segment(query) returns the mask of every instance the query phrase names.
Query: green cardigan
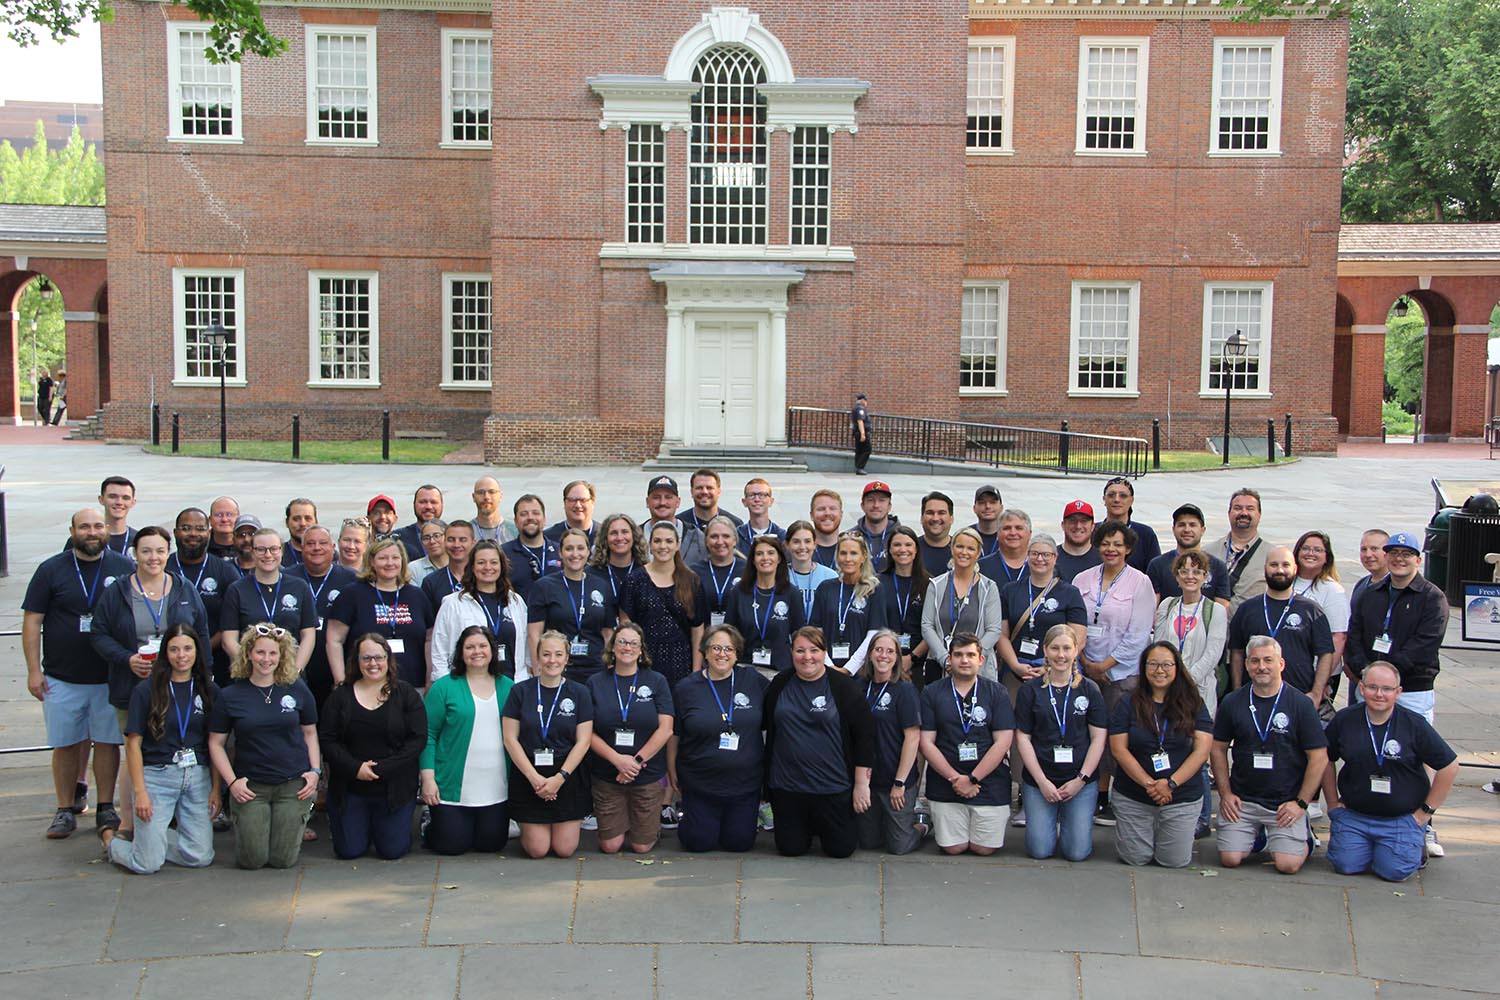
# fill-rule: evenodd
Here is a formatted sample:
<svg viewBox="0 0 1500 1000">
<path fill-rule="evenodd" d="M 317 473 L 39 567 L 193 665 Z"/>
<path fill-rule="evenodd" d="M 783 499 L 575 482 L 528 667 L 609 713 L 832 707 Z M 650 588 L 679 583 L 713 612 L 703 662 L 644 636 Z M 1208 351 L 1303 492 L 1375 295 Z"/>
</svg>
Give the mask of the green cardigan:
<svg viewBox="0 0 1500 1000">
<path fill-rule="evenodd" d="M 420 769 L 433 769 L 441 800 L 455 803 L 461 799 L 463 774 L 473 727 L 475 703 L 465 676 L 451 674 L 440 678 L 431 685 L 425 700 L 427 719 L 427 741 L 419 762 Z M 502 715 L 513 681 L 509 676 L 496 677 L 496 710 Z"/>
</svg>

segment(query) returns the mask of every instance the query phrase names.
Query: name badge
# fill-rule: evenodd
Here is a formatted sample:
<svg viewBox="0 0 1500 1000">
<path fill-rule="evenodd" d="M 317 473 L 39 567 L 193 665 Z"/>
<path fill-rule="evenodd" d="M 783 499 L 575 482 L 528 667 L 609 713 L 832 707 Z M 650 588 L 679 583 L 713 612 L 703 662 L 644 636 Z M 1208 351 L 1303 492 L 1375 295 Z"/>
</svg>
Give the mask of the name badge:
<svg viewBox="0 0 1500 1000">
<path fill-rule="evenodd" d="M 317 625 L 316 627 L 318 631 L 323 631 L 325 628 L 325 618 L 322 616 L 317 616 Z"/>
<path fill-rule="evenodd" d="M 974 762 L 979 759 L 977 743 L 971 742 L 967 742 L 958 745 L 958 758 L 960 762 Z"/>
<path fill-rule="evenodd" d="M 725 624 L 726 616 L 725 611 L 710 612 L 710 627 L 717 627 Z"/>
<path fill-rule="evenodd" d="M 393 637 L 388 640 L 391 652 L 394 654 L 401 654 L 405 652 L 405 645 L 403 639 Z"/>
<path fill-rule="evenodd" d="M 847 660 L 850 656 L 850 645 L 847 643 L 835 643 L 831 649 L 831 655 L 834 660 Z"/>
<path fill-rule="evenodd" d="M 758 666 L 770 666 L 772 662 L 772 658 L 771 649 L 764 647 L 757 647 L 752 650 L 752 664 Z"/>
<path fill-rule="evenodd" d="M 614 738 L 614 745 L 619 748 L 634 748 L 635 744 L 635 734 L 633 730 L 625 729 L 620 729 L 615 731 Z"/>
<path fill-rule="evenodd" d="M 1154 772 L 1158 774 L 1168 772 L 1172 769 L 1169 754 L 1165 752 L 1160 752 L 1151 755 L 1151 760 Z"/>
<path fill-rule="evenodd" d="M 501 662 L 508 662 L 507 647 L 505 644 L 497 644 L 497 659 Z"/>
<path fill-rule="evenodd" d="M 1388 634 L 1381 634 L 1372 644 L 1372 650 L 1378 653 L 1389 653 L 1392 647 L 1392 640 Z"/>
<path fill-rule="evenodd" d="M 554 752 L 549 748 L 545 748 L 535 750 L 533 756 L 535 766 L 540 767 L 551 767 L 554 762 Z"/>
<path fill-rule="evenodd" d="M 1058 746 L 1054 748 L 1054 762 L 1058 764 L 1072 764 L 1074 761 L 1074 748 L 1070 746 Z"/>
<path fill-rule="evenodd" d="M 589 645 L 586 641 L 575 638 L 570 644 L 570 655 L 575 656 L 587 656 L 589 653 Z"/>
<path fill-rule="evenodd" d="M 173 759 L 173 763 L 180 768 L 186 769 L 196 766 L 197 762 L 195 752 L 191 749 L 180 749 L 174 753 Z"/>
<path fill-rule="evenodd" d="M 1087 638 L 1103 638 L 1104 634 L 1104 627 L 1100 625 L 1089 625 L 1087 628 Z"/>
<path fill-rule="evenodd" d="M 738 751 L 740 738 L 737 732 L 729 731 L 721 732 L 719 739 L 718 750 L 733 752 Z"/>
<path fill-rule="evenodd" d="M 92 614 L 87 615 L 81 615 L 79 618 L 79 629 L 80 633 L 90 633 L 92 628 Z"/>
<path fill-rule="evenodd" d="M 1038 652 L 1039 644 L 1037 640 L 1033 638 L 1028 638 L 1021 641 L 1019 648 L 1019 653 L 1024 656 L 1033 657 Z"/>
<path fill-rule="evenodd" d="M 1258 753 L 1253 755 L 1253 769 L 1258 770 L 1273 770 L 1273 755 L 1268 753 Z"/>
<path fill-rule="evenodd" d="M 1390 778 L 1372 775 L 1370 779 L 1370 792 L 1378 794 L 1391 794 L 1392 790 L 1392 782 Z"/>
<path fill-rule="evenodd" d="M 899 648 L 903 653 L 911 651 L 912 646 L 911 637 L 909 633 L 902 633 L 898 636 Z"/>
</svg>

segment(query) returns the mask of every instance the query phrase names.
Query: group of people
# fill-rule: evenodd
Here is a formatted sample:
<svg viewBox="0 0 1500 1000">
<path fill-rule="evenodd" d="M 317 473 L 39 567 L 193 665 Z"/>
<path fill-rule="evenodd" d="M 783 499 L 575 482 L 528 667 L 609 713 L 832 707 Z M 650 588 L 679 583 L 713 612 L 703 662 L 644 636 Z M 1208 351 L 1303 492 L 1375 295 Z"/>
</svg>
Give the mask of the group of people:
<svg viewBox="0 0 1500 1000">
<path fill-rule="evenodd" d="M 35 407 L 38 421 L 42 425 L 56 425 L 60 423 L 67 409 L 67 374 L 66 369 L 59 367 L 55 379 L 44 365 L 36 371 L 35 388 Z"/>
<path fill-rule="evenodd" d="M 428 483 L 414 491 L 412 522 L 399 527 L 396 500 L 382 493 L 333 529 L 306 497 L 285 505 L 285 537 L 227 497 L 179 511 L 172 528 L 129 526 L 136 487 L 121 476 L 104 480 L 99 506 L 74 513 L 65 549 L 38 566 L 23 604 L 28 687 L 44 703 L 58 804 L 48 837 L 68 837 L 88 805 L 87 766 L 92 751 L 97 830 L 112 861 L 134 872 L 212 861 L 214 823 L 232 822 L 241 867 L 295 864 L 316 802 L 323 802 L 337 856 L 397 858 L 412 848 L 414 827 L 433 852 L 499 851 L 515 836 L 528 856 L 572 855 L 584 829 L 596 829 L 601 850 L 647 852 L 672 828 L 688 851 L 746 851 L 765 828 L 782 854 L 914 851 L 930 835 L 947 854 L 999 851 L 1009 827 L 1022 827 L 1028 856 L 1090 857 L 1096 826 L 1114 827 L 1117 856 L 1129 864 L 1185 865 L 1216 814 L 1219 862 L 1232 867 L 1265 850 L 1280 872 L 1298 871 L 1315 843 L 1307 817 L 1321 795 L 1332 826 L 1327 858 L 1337 871 L 1403 879 L 1440 849 L 1431 822 L 1456 777 L 1457 758 L 1433 728 L 1433 687 L 1448 605 L 1418 571 L 1419 544 L 1408 533 L 1365 532 L 1359 554 L 1367 575 L 1345 592 L 1327 534 L 1309 530 L 1289 546 L 1260 538 L 1260 495 L 1241 488 L 1228 501 L 1229 534 L 1205 544 L 1206 515 L 1190 502 L 1173 511 L 1170 546 L 1133 517 L 1134 486 L 1124 478 L 1105 484 L 1102 520 L 1084 498 L 1064 506 L 1058 541 L 987 483 L 974 491 L 972 524 L 955 529 L 955 501 L 940 491 L 920 498 L 920 532 L 898 522 L 888 483 L 867 481 L 852 527 L 835 490 L 816 490 L 806 519 L 776 525 L 772 484 L 759 476 L 744 484 L 744 518 L 721 508 L 721 476 L 706 468 L 690 477 L 690 508 L 669 475 L 648 482 L 645 517 L 594 516 L 595 487 L 578 479 L 562 489 L 563 518 L 548 526 L 544 498 L 527 493 L 504 515 L 495 478 L 475 482 L 472 517 L 446 517 L 443 492 Z"/>
</svg>

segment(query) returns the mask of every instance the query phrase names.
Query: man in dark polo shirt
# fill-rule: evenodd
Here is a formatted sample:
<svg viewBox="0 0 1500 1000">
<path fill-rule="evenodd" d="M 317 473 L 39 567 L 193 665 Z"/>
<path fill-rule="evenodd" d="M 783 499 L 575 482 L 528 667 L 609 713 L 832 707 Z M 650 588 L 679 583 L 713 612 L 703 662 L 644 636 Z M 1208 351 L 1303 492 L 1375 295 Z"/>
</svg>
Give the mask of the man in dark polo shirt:
<svg viewBox="0 0 1500 1000">
<path fill-rule="evenodd" d="M 1321 609 L 1309 599 L 1295 595 L 1296 565 L 1292 550 L 1285 546 L 1274 546 L 1266 554 L 1264 575 L 1266 585 L 1263 594 L 1242 603 L 1230 620 L 1227 639 L 1233 687 L 1243 684 L 1246 646 L 1252 636 L 1263 635 L 1275 639 L 1281 647 L 1286 664 L 1285 677 L 1287 682 L 1313 699 L 1315 706 L 1323 703 L 1332 668 L 1334 648 L 1331 629 Z"/>
</svg>

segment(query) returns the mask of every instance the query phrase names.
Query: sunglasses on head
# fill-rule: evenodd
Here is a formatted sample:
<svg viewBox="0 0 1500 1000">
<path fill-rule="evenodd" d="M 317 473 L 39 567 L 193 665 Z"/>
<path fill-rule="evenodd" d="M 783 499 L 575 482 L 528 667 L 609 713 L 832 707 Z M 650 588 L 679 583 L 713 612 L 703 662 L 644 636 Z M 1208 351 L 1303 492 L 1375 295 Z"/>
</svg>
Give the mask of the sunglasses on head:
<svg viewBox="0 0 1500 1000">
<path fill-rule="evenodd" d="M 362 517 L 344 518 L 342 523 L 345 527 L 355 525 L 368 528 L 370 524 L 368 517 Z"/>
<path fill-rule="evenodd" d="M 251 630 L 258 636 L 267 636 L 279 639 L 289 634 L 286 630 L 280 627 L 265 623 L 258 623 L 251 626 Z"/>
</svg>

